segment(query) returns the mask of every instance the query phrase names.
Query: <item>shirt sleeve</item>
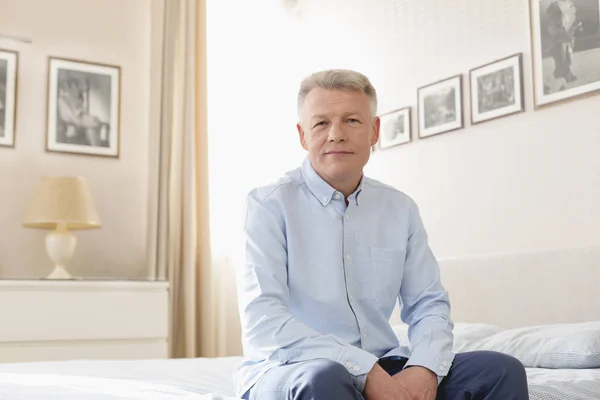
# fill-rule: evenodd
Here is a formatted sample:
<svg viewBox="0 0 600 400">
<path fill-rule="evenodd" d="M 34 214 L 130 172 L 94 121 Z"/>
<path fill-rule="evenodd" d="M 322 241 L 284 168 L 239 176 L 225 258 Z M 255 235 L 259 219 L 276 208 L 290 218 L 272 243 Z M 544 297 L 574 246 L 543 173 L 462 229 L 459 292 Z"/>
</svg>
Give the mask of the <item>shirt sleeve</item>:
<svg viewBox="0 0 600 400">
<path fill-rule="evenodd" d="M 400 291 L 400 296 L 402 303 L 401 319 L 410 327 L 408 333 L 411 346 L 411 355 L 405 367 L 422 366 L 434 372 L 438 377 L 438 383 L 447 375 L 454 358 L 452 351 L 453 339 L 453 322 L 450 318 L 450 307 L 448 293 L 441 284 L 439 266 L 428 244 L 428 236 L 425 230 L 416 204 L 411 202 L 409 230 L 407 249 L 403 280 Z"/>
<path fill-rule="evenodd" d="M 285 363 L 324 358 L 337 362 L 345 366 L 352 375 L 360 375 L 369 372 L 378 360 L 376 356 L 364 350 L 354 346 L 334 335 L 321 333 L 309 327 L 289 310 L 289 289 L 287 283 L 287 252 L 284 221 L 259 200 L 253 192 L 247 197 L 245 213 L 245 261 L 237 271 L 238 302 L 242 327 L 242 340 L 246 357 L 254 361 L 269 359 Z"/>
</svg>

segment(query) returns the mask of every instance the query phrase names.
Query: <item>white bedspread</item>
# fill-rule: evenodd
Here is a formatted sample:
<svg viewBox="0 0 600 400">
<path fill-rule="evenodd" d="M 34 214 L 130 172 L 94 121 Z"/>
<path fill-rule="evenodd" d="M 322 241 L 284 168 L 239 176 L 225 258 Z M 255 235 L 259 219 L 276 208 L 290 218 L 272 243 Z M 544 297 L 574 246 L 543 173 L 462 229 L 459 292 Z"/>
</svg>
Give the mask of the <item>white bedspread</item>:
<svg viewBox="0 0 600 400">
<path fill-rule="evenodd" d="M 236 357 L 212 359 L 203 358 L 191 359 L 116 361 L 80 361 L 33 363 L 0 364 L 0 400 L 24 400 L 57 399 L 65 400 L 128 399 L 169 400 L 174 399 L 197 400 L 234 400 L 232 375 L 241 358 Z M 527 369 L 531 400 L 577 400 L 600 399 L 600 369 L 588 370 L 565 370 Z"/>
<path fill-rule="evenodd" d="M 550 369 L 528 368 L 527 373 L 531 400 L 585 400 L 600 399 L 600 369 L 566 369 L 554 370 Z"/>
<path fill-rule="evenodd" d="M 77 399 L 138 399 L 161 400 L 181 399 L 190 400 L 235 400 L 233 386 L 232 375 L 241 357 L 210 359 L 206 358 L 188 359 L 113 361 L 83 360 L 79 361 L 0 364 L 0 400 Z"/>
</svg>

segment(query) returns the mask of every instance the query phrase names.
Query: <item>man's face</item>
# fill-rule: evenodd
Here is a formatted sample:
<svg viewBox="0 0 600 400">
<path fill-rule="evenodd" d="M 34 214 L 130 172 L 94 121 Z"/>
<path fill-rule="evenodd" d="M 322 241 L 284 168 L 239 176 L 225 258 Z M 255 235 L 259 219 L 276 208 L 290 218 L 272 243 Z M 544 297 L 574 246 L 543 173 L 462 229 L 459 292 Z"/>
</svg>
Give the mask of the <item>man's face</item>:
<svg viewBox="0 0 600 400">
<path fill-rule="evenodd" d="M 371 118 L 369 97 L 361 91 L 339 90 L 330 90 L 315 88 L 306 97 L 301 113 L 301 121 L 297 126 L 303 148 L 308 151 L 310 160 L 316 172 L 330 183 L 351 181 L 362 175 L 363 168 L 368 161 L 372 146 L 378 141 L 380 122 L 379 117 Z"/>
</svg>

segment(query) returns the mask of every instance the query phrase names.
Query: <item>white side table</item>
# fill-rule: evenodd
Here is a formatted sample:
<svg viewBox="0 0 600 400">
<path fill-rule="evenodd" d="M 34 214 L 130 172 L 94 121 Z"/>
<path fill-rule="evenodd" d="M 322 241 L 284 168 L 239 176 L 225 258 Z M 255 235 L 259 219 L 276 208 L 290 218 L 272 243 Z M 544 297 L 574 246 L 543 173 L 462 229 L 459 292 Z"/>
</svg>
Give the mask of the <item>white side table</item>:
<svg viewBox="0 0 600 400">
<path fill-rule="evenodd" d="M 159 359 L 168 357 L 169 307 L 168 283 L 151 281 L 116 281 L 74 280 L 64 281 L 42 280 L 0 280 L 0 362 L 56 361 L 78 359 Z"/>
</svg>

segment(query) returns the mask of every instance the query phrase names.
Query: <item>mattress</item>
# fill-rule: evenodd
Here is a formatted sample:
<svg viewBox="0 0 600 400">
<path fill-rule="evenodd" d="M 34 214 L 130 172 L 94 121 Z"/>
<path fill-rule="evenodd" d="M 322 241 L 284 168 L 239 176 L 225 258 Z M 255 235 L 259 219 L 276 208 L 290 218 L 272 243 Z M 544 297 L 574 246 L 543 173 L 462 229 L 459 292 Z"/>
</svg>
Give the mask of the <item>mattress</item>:
<svg viewBox="0 0 600 400">
<path fill-rule="evenodd" d="M 232 377 L 234 372 L 241 359 L 238 357 L 215 358 L 117 361 L 78 360 L 74 361 L 0 364 L 0 399 L 5 400 L 63 399 L 67 400 L 82 399 L 137 399 L 160 400 L 180 399 L 199 400 L 235 400 Z M 531 400 L 577 400 L 600 399 L 600 369 L 572 370 L 527 369 Z"/>
</svg>

